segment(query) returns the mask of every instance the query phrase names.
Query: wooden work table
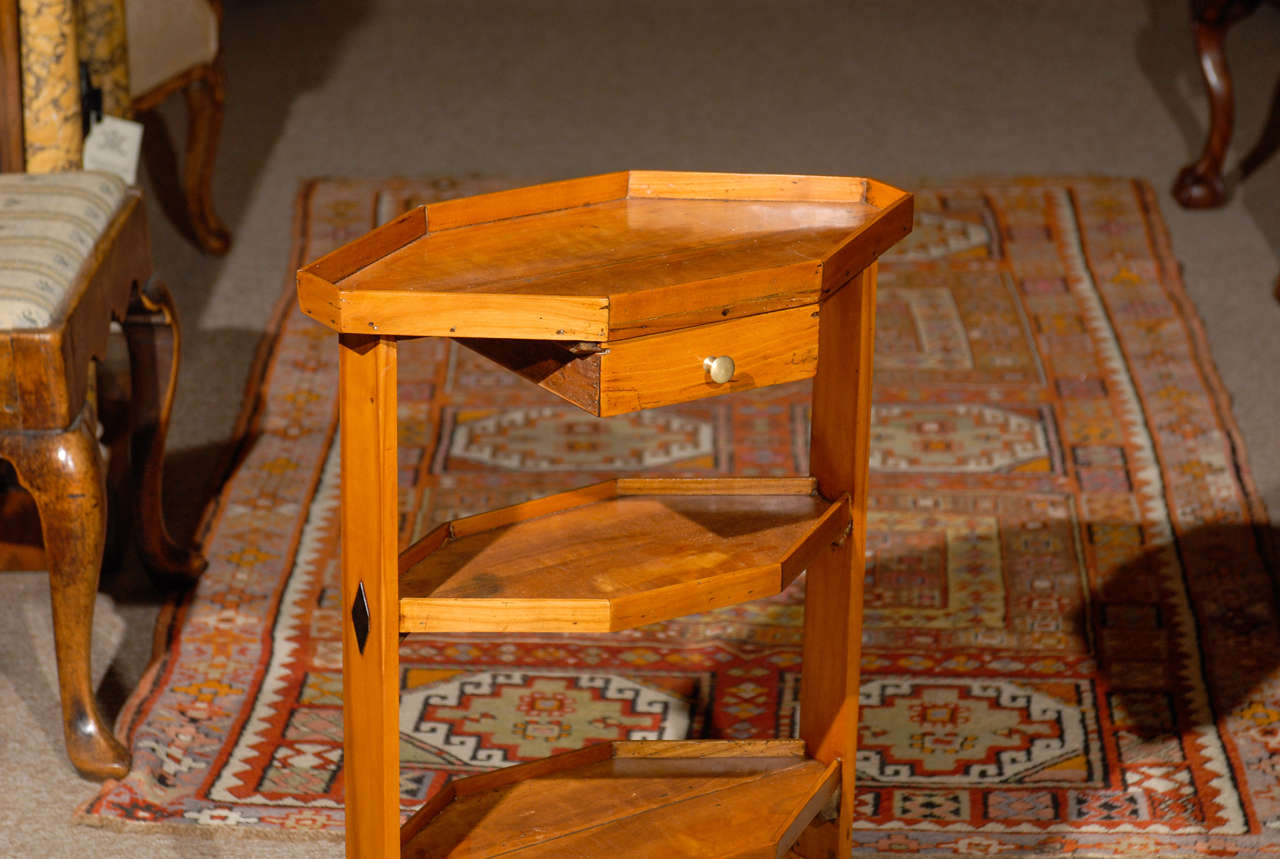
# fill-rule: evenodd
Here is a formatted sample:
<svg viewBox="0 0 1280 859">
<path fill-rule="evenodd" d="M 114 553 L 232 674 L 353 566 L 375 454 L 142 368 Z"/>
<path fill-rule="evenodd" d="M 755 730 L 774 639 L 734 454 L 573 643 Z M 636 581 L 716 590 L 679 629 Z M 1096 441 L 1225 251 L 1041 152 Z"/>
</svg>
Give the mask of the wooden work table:
<svg viewBox="0 0 1280 859">
<path fill-rule="evenodd" d="M 298 295 L 304 312 L 340 333 L 345 781 L 348 856 L 760 856 L 848 854 L 852 811 L 876 258 L 911 229 L 911 195 L 863 178 L 631 171 L 431 204 L 411 211 L 298 271 Z M 799 740 L 611 742 L 453 782 L 399 827 L 398 643 L 403 633 L 621 630 L 776 594 L 806 571 L 805 639 Z M 402 553 L 397 550 L 396 343 L 419 336 L 449 337 L 599 417 L 807 378 L 815 380 L 809 477 L 690 479 L 622 478 L 442 524 Z"/>
</svg>

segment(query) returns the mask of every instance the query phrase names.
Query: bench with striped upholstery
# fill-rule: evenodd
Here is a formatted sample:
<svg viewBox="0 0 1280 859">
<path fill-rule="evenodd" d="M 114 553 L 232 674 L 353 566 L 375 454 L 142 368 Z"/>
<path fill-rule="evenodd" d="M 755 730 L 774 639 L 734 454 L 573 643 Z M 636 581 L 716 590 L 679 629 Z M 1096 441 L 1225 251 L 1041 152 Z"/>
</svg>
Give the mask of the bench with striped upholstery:
<svg viewBox="0 0 1280 859">
<path fill-rule="evenodd" d="M 48 327 L 64 312 L 72 286 L 99 239 L 124 201 L 126 189 L 125 182 L 111 174 L 92 172 L 0 175 L 0 329 Z"/>
<path fill-rule="evenodd" d="M 0 174 L 0 457 L 9 462 L 36 505 L 49 575 L 65 739 L 71 761 L 82 774 L 96 778 L 124 776 L 131 758 L 101 717 L 94 699 L 89 661 L 92 614 L 104 549 L 107 501 L 92 380 L 94 362 L 104 359 L 113 320 L 122 324 L 130 358 L 129 445 L 119 449 L 132 468 L 118 472 L 129 476 L 140 554 L 148 569 L 163 579 L 189 581 L 204 566 L 199 554 L 175 546 L 166 533 L 160 508 L 161 462 L 177 369 L 178 335 L 174 305 L 164 286 L 153 280 L 145 215 L 139 194 L 110 174 L 71 171 L 63 174 Z M 157 348 L 170 339 L 172 349 Z M 167 353 L 167 367 L 157 356 Z"/>
</svg>

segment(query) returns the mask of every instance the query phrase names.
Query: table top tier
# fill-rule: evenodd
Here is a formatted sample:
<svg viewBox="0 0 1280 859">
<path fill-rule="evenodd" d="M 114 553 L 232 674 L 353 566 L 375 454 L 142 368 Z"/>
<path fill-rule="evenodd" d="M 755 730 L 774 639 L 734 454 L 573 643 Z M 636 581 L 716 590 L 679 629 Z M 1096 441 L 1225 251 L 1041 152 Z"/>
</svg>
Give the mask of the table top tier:
<svg viewBox="0 0 1280 859">
<path fill-rule="evenodd" d="M 911 228 L 911 195 L 865 178 L 627 171 L 429 204 L 415 209 L 303 268 L 298 275 L 299 302 L 307 314 L 342 333 L 605 342 L 815 303 L 867 266 Z"/>
</svg>

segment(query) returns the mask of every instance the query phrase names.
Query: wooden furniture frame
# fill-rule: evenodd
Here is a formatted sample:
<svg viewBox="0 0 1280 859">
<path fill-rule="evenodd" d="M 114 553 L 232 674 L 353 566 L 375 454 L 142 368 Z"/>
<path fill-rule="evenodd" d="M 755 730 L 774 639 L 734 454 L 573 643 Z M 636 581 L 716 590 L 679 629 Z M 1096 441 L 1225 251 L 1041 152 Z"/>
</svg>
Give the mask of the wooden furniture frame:
<svg viewBox="0 0 1280 859">
<path fill-rule="evenodd" d="M 1251 14 L 1260 4 L 1262 0 L 1190 0 L 1192 27 L 1203 80 L 1210 102 L 1210 125 L 1203 150 L 1197 160 L 1181 169 L 1175 180 L 1172 193 L 1179 204 L 1187 208 L 1215 208 L 1226 204 L 1229 195 L 1222 173 L 1226 153 L 1232 136 L 1234 120 L 1234 99 L 1232 79 L 1224 47 L 1226 35 L 1231 26 Z"/>
<path fill-rule="evenodd" d="M 100 714 L 93 695 L 90 665 L 92 619 L 106 536 L 107 490 L 98 433 L 94 362 L 104 359 L 112 320 L 122 323 L 130 361 L 127 447 L 112 469 L 126 485 L 114 486 L 116 497 L 130 497 L 129 512 L 142 561 L 159 584 L 189 583 L 205 567 L 203 556 L 172 541 L 165 528 L 161 500 L 163 451 L 177 379 L 180 337 L 176 308 L 167 289 L 153 275 L 145 211 L 138 193 L 130 190 L 74 281 L 64 309 L 49 327 L 0 330 L 0 457 L 9 462 L 34 502 L 43 541 L 43 559 L 49 570 L 55 643 L 66 746 L 71 762 L 82 775 L 95 779 L 123 777 L 129 770 L 130 756 Z M 21 170 L 24 157 L 16 1 L 0 2 L 0 55 L 5 63 L 0 92 L 0 165 L 6 172 Z M 25 560 L 40 554 L 20 548 L 15 555 Z M 6 496 L 5 511 L 23 510 Z"/>
<path fill-rule="evenodd" d="M 0 170 L 7 172 L 23 170 L 24 156 L 22 116 L 19 28 L 17 0 L 3 0 L 0 4 L 0 57 L 3 63 L 3 74 L 0 78 Z"/>
<path fill-rule="evenodd" d="M 214 209 L 212 199 L 212 175 L 224 110 L 225 92 L 225 74 L 220 41 L 218 53 L 211 62 L 197 65 L 154 88 L 133 98 L 130 104 L 130 113 L 135 116 L 154 109 L 175 93 L 181 91 L 185 99 L 188 121 L 183 171 L 181 179 L 187 214 L 197 244 L 206 254 L 223 255 L 230 249 L 231 235 Z M 206 0 L 221 25 L 223 10 L 221 0 Z"/>
<path fill-rule="evenodd" d="M 1203 80 L 1210 103 L 1210 124 L 1203 149 L 1197 160 L 1179 170 L 1171 192 L 1182 207 L 1196 209 L 1225 206 L 1230 194 L 1223 176 L 1223 165 L 1233 132 L 1235 107 L 1232 77 L 1225 52 L 1225 41 L 1228 29 L 1251 14 L 1261 5 L 1261 0 L 1190 0 L 1192 27 Z M 1265 140 L 1244 158 L 1241 169 L 1244 176 L 1256 168 L 1266 152 Z M 1273 288 L 1273 296 L 1280 302 L 1280 277 Z"/>
<path fill-rule="evenodd" d="M 137 192 L 130 192 L 74 283 L 65 311 L 47 328 L 0 330 L 0 457 L 11 463 L 21 484 L 33 497 L 39 517 L 50 580 L 55 643 L 66 745 L 72 764 L 89 778 L 119 778 L 129 771 L 130 757 L 101 716 L 92 693 L 90 663 L 92 619 L 106 532 L 107 498 L 93 387 L 93 361 L 104 359 L 112 319 L 122 324 L 130 358 L 129 415 L 132 513 L 140 556 L 148 570 L 163 581 L 189 582 L 205 567 L 200 554 L 175 544 L 164 528 L 161 500 L 163 450 L 178 370 L 179 332 L 175 308 L 167 289 L 153 277 L 144 210 Z"/>
<path fill-rule="evenodd" d="M 911 229 L 911 195 L 866 179 L 631 171 L 422 206 L 303 268 L 297 278 L 303 311 L 339 332 L 340 359 L 345 778 L 348 856 L 621 855 L 844 856 L 851 849 L 876 258 Z M 399 640 L 412 631 L 597 631 L 621 629 L 778 593 L 807 570 L 799 740 L 612 742 L 454 782 L 400 827 L 398 740 Z M 416 336 L 450 336 L 598 416 L 813 377 L 810 477 L 740 479 L 625 478 L 446 523 L 401 553 L 397 546 L 397 342 Z M 728 371 L 708 359 L 727 346 L 734 350 Z"/>
</svg>

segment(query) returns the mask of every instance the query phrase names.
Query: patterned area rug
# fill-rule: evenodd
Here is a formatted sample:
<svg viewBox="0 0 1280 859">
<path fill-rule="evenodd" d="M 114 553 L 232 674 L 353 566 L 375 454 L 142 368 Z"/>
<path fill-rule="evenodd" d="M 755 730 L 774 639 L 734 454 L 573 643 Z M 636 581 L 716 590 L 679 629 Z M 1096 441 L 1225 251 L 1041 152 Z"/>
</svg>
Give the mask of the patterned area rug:
<svg viewBox="0 0 1280 859">
<path fill-rule="evenodd" d="M 1223 395 L 1183 291 L 1150 188 L 1128 180 L 1024 180 L 949 185 L 919 192 L 917 230 L 881 267 L 855 853 L 870 854 L 1260 855 L 1280 852 L 1280 646 L 1272 586 L 1254 523 L 1266 521 L 1252 492 Z M 132 699 L 123 721 L 135 754 L 134 771 L 81 809 L 80 819 L 100 825 L 337 835 L 343 826 L 335 429 L 336 342 L 286 300 L 259 388 L 250 442 L 208 525 L 209 568 L 195 593 L 172 614 L 168 650 Z M 610 739 L 785 736 L 794 731 L 803 582 L 777 598 L 608 636 L 411 637 L 402 645 L 402 789 L 406 811 L 453 777 Z M 805 473 L 808 385 L 796 384 L 598 421 L 446 342 L 415 341 L 400 353 L 401 539 L 406 543 L 435 522 L 630 472 L 659 470 L 693 475 Z M 416 203 L 495 186 L 477 181 L 323 181 L 308 185 L 300 200 L 294 265 L 328 250 Z"/>
</svg>

